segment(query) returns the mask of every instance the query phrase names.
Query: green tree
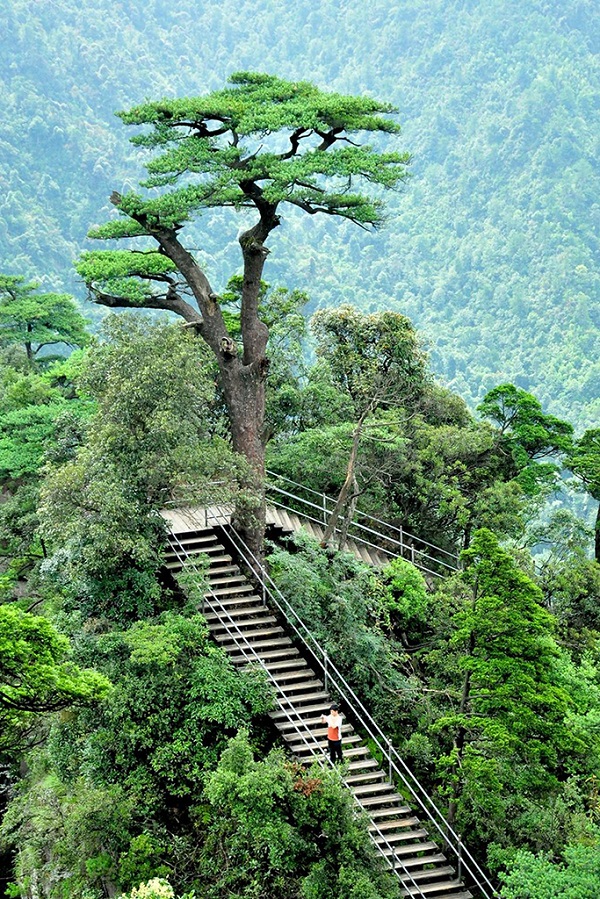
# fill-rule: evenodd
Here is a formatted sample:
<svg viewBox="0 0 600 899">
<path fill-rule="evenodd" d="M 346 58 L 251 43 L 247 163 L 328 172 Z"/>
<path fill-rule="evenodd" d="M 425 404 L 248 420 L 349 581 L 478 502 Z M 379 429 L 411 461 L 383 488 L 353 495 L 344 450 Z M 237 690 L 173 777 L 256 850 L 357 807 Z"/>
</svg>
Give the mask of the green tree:
<svg viewBox="0 0 600 899">
<path fill-rule="evenodd" d="M 352 136 L 372 132 L 396 133 L 400 128 L 386 116 L 395 109 L 369 98 L 325 93 L 305 81 L 293 83 L 265 74 L 239 73 L 231 76 L 229 86 L 206 96 L 142 104 L 119 115 L 127 125 L 150 125 L 150 132 L 132 138 L 133 143 L 154 152 L 147 166 L 149 176 L 141 185 L 151 193 L 113 193 L 111 199 L 121 217 L 89 232 L 92 238 L 103 239 L 150 238 L 153 248 L 84 252 L 77 266 L 96 302 L 112 307 L 133 306 L 165 309 L 180 316 L 205 340 L 217 361 L 230 424 L 233 448 L 248 459 L 252 476 L 249 484 L 259 498 L 253 517 L 246 517 L 242 524 L 255 549 L 260 552 L 264 527 L 264 424 L 268 329 L 259 313 L 262 275 L 268 251 L 266 241 L 280 222 L 280 208 L 289 204 L 307 213 L 337 216 L 367 229 L 382 224 L 382 201 L 356 192 L 355 184 L 362 182 L 391 189 L 406 179 L 407 154 L 383 153 L 368 146 L 359 146 Z M 244 266 L 240 316 L 242 352 L 226 324 L 220 300 L 201 265 L 181 240 L 182 229 L 201 211 L 213 208 L 248 210 L 258 219 L 238 237 Z"/>
<path fill-rule="evenodd" d="M 600 429 L 589 429 L 579 439 L 575 440 L 567 452 L 566 465 L 581 482 L 592 498 L 599 502 L 595 522 L 595 559 L 600 564 Z"/>
<path fill-rule="evenodd" d="M 455 707 L 441 714 L 432 729 L 445 736 L 447 751 L 437 761 L 449 796 L 449 818 L 486 836 L 506 839 L 506 822 L 502 820 L 508 793 L 515 790 L 523 796 L 542 794 L 554 786 L 556 773 L 568 753 L 577 752 L 577 739 L 572 745 L 564 723 L 572 700 L 556 669 L 560 651 L 553 635 L 554 619 L 542 606 L 542 594 L 536 584 L 520 569 L 491 532 L 482 529 L 476 532 L 469 549 L 463 552 L 464 571 L 444 587 L 436 604 L 439 626 L 447 634 L 428 655 L 425 663 L 440 672 L 448 690 L 449 677 L 454 683 Z"/>
<path fill-rule="evenodd" d="M 0 275 L 0 346 L 8 346 L 16 344 L 24 347 L 30 367 L 34 365 L 39 352 L 45 347 L 60 344 L 81 347 L 86 345 L 89 340 L 85 320 L 78 310 L 75 302 L 71 296 L 65 294 L 47 293 L 38 293 L 39 285 L 25 282 L 24 277 Z"/>
<path fill-rule="evenodd" d="M 43 567 L 48 576 L 54 575 L 74 602 L 87 613 L 124 620 L 154 613 L 163 598 L 159 577 L 166 527 L 158 512 L 169 502 L 202 501 L 214 480 L 235 482 L 240 464 L 223 438 L 213 432 L 213 407 L 215 391 L 205 346 L 173 324 L 155 323 L 128 315 L 110 317 L 103 327 L 107 342 L 90 352 L 79 376 L 80 389 L 93 397 L 98 407 L 74 456 L 49 468 L 41 493 L 41 533 L 53 553 Z"/>
<path fill-rule="evenodd" d="M 345 527 L 341 532 L 340 547 L 344 544 L 346 530 L 354 512 L 354 506 L 359 493 L 355 473 L 360 441 L 370 416 L 381 407 L 415 405 L 423 389 L 426 369 L 425 356 L 420 350 L 417 335 L 410 321 L 398 313 L 388 312 L 365 315 L 349 306 L 343 306 L 338 309 L 322 310 L 313 315 L 311 326 L 317 342 L 317 356 L 329 365 L 335 384 L 348 395 L 354 407 L 355 423 L 344 482 L 324 533 L 323 542 L 327 543 L 335 532 L 339 520 L 345 509 Z"/>
<path fill-rule="evenodd" d="M 245 726 L 260 746 L 264 717 L 271 706 L 271 696 L 261 672 L 254 669 L 236 670 L 223 651 L 210 642 L 203 616 L 169 613 L 155 619 L 137 623 L 125 631 L 77 628 L 79 656 L 109 677 L 113 686 L 103 703 L 78 709 L 53 721 L 46 747 L 38 751 L 8 809 L 2 829 L 4 840 L 15 849 L 15 878 L 23 893 L 34 877 L 41 895 L 54 899 L 66 896 L 100 896 L 137 887 L 141 880 L 169 873 L 178 889 L 202 877 L 197 857 L 212 815 L 203 794 L 205 783 L 233 734 Z"/>
<path fill-rule="evenodd" d="M 596 832 L 596 837 L 592 845 L 569 845 L 564 851 L 562 859 L 558 862 L 544 855 L 536 855 L 527 851 L 520 851 L 516 853 L 506 872 L 500 875 L 503 884 L 502 895 L 505 899 L 589 899 L 599 894 L 600 888 L 600 838 Z"/>
<path fill-rule="evenodd" d="M 408 690 L 406 677 L 401 669 L 404 658 L 404 647 L 393 639 L 390 626 L 393 596 L 388 590 L 387 572 L 383 580 L 374 575 L 372 568 L 360 562 L 351 554 L 321 547 L 305 533 L 294 534 L 293 552 L 277 548 L 268 558 L 273 577 L 282 591 L 290 600 L 295 610 L 358 693 L 378 715 L 384 716 L 391 724 L 401 717 Z M 408 604 L 410 588 L 407 576 L 395 596 L 404 593 Z M 417 572 L 414 595 L 415 606 L 422 601 L 419 586 L 420 577 Z M 418 618 L 422 610 L 414 607 L 415 614 Z"/>
<path fill-rule="evenodd" d="M 313 899 L 381 899 L 398 895 L 398 886 L 379 861 L 362 823 L 356 819 L 349 794 L 341 785 L 334 773 L 315 767 L 309 770 L 287 761 L 280 750 L 274 750 L 263 760 L 255 761 L 245 733 L 241 732 L 230 744 L 222 756 L 217 770 L 209 777 L 206 792 L 215 813 L 205 848 L 205 864 L 213 882 L 206 893 L 212 899 L 225 899 L 233 894 L 248 899 L 257 895 L 280 899 L 298 895 Z"/>
<path fill-rule="evenodd" d="M 82 670 L 68 659 L 70 647 L 67 638 L 58 633 L 50 621 L 44 617 L 26 612 L 12 604 L 2 604 L 0 608 L 0 744 L 0 754 L 14 748 L 24 728 L 40 713 L 57 711 L 70 706 L 93 703 L 107 694 L 110 684 L 104 676 L 93 670 Z"/>
<path fill-rule="evenodd" d="M 498 428 L 499 447 L 506 453 L 506 461 L 509 475 L 515 477 L 528 493 L 537 493 L 545 483 L 552 488 L 559 470 L 556 460 L 571 448 L 573 429 L 572 425 L 543 411 L 540 402 L 526 391 L 511 384 L 503 384 L 489 391 L 477 409 L 481 414 L 495 422 Z"/>
</svg>

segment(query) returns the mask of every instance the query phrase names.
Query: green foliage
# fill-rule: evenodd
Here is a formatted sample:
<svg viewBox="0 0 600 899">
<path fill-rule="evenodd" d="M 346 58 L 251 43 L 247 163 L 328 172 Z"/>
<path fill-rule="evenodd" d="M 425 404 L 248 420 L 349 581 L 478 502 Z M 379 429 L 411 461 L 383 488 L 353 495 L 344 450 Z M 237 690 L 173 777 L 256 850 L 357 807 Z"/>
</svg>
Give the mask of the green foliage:
<svg viewBox="0 0 600 899">
<path fill-rule="evenodd" d="M 503 384 L 489 391 L 478 409 L 484 417 L 492 419 L 498 425 L 500 446 L 511 460 L 517 480 L 528 493 L 536 493 L 545 482 L 552 486 L 559 469 L 556 463 L 539 461 L 549 457 L 555 459 L 569 450 L 572 442 L 573 427 L 568 423 L 544 412 L 540 403 L 534 396 L 511 384 Z"/>
<path fill-rule="evenodd" d="M 218 6 L 185 0 L 170 9 L 150 2 L 142 14 L 134 7 L 122 8 L 122 28 L 114 28 L 110 0 L 32 4 L 27 0 L 9 0 L 0 73 L 6 113 L 5 142 L 0 169 L 5 199 L 2 237 L 6 270 L 31 276 L 37 271 L 80 292 L 70 270 L 90 221 L 94 221 L 114 185 L 131 184 L 133 170 L 124 135 L 114 127 L 113 110 L 137 104 L 146 96 L 184 97 L 221 87 L 228 73 L 258 60 L 265 72 L 285 72 L 291 81 L 311 80 L 338 93 L 385 97 L 402 112 L 405 145 L 414 150 L 418 173 L 403 196 L 388 199 L 392 227 L 373 238 L 313 217 L 309 233 L 299 217 L 286 220 L 276 277 L 279 283 L 308 285 L 318 305 L 332 306 L 349 298 L 364 311 L 384 308 L 391 302 L 429 335 L 435 370 L 474 405 L 502 376 L 533 393 L 557 416 L 569 416 L 578 427 L 594 427 L 598 419 L 598 334 L 595 304 L 600 277 L 595 264 L 598 190 L 595 141 L 600 71 L 597 64 L 598 11 L 592 3 L 485 2 L 464 12 L 464 2 L 377 1 L 367 28 L 361 7 L 301 0 L 282 9 L 261 0 L 225 0 Z M 234 271 L 236 246 L 227 242 L 221 218 L 209 210 L 202 245 L 212 271 Z M 197 55 L 210 34 L 211 54 Z M 177 65 L 173 67 L 169 47 L 179 47 Z"/>
<path fill-rule="evenodd" d="M 578 440 L 574 441 L 567 454 L 566 464 L 591 496 L 600 503 L 600 429 L 592 429 L 585 432 Z M 595 529 L 595 561 L 600 563 L 600 504 L 596 512 Z"/>
<path fill-rule="evenodd" d="M 385 589 L 384 602 L 389 614 L 391 626 L 396 634 L 400 635 L 410 630 L 413 625 L 421 628 L 427 620 L 430 609 L 431 600 L 424 577 L 416 567 L 402 558 L 397 558 L 390 562 L 381 572 L 380 576 Z"/>
<path fill-rule="evenodd" d="M 335 773 L 315 766 L 310 771 L 288 762 L 278 749 L 260 761 L 255 761 L 243 731 L 232 741 L 222 756 L 218 768 L 208 780 L 207 794 L 215 813 L 205 849 L 205 863 L 213 881 L 206 894 L 212 899 L 229 896 L 232 890 L 240 897 L 270 896 L 275 897 L 301 896 L 311 899 L 348 899 L 390 897 L 399 895 L 397 885 L 383 870 L 362 823 L 355 818 L 350 797 L 340 784 Z"/>
<path fill-rule="evenodd" d="M 355 406 L 355 415 L 359 415 L 376 400 L 378 405 L 402 405 L 408 398 L 412 403 L 421 391 L 425 375 L 425 358 L 419 347 L 418 337 L 410 321 L 403 316 L 392 312 L 364 315 L 351 306 L 345 305 L 336 309 L 322 310 L 314 315 L 311 321 L 311 329 L 316 339 L 317 356 L 328 363 L 335 383 L 349 394 Z"/>
<path fill-rule="evenodd" d="M 65 344 L 71 346 L 85 346 L 89 340 L 84 319 L 79 312 L 73 298 L 67 295 L 50 293 L 42 294 L 36 293 L 39 286 L 35 284 L 26 284 L 24 278 L 4 275 L 0 275 L 0 346 L 21 345 L 26 349 L 28 360 L 32 365 L 40 350 L 48 345 Z"/>
<path fill-rule="evenodd" d="M 585 432 L 579 439 L 575 441 L 567 456 L 566 464 L 582 482 L 592 497 L 596 500 L 600 500 L 600 429 L 592 429 Z"/>
<path fill-rule="evenodd" d="M 434 606 L 435 647 L 422 656 L 429 683 L 446 692 L 455 700 L 436 713 L 430 732 L 447 748 L 437 758 L 438 773 L 460 828 L 485 841 L 495 840 L 505 846 L 528 839 L 534 847 L 556 848 L 572 826 L 572 817 L 565 813 L 561 832 L 542 825 L 545 804 L 559 803 L 567 788 L 564 773 L 597 775 L 598 742 L 595 731 L 596 675 L 573 665 L 554 639 L 554 619 L 542 606 L 542 592 L 518 566 L 489 531 L 478 531 L 464 556 L 465 570 L 438 592 Z"/>
<path fill-rule="evenodd" d="M 12 604 L 1 604 L 0 609 L 0 723 L 3 727 L 0 742 L 0 753 L 5 754 L 19 738 L 19 733 L 41 712 L 56 711 L 73 705 L 94 703 L 106 695 L 110 685 L 106 678 L 94 670 L 83 670 L 68 659 L 70 646 L 67 639 L 56 630 L 48 619 L 24 611 Z"/>
<path fill-rule="evenodd" d="M 505 455 L 497 446 L 494 432 L 488 424 L 475 421 L 458 398 L 433 385 L 404 407 L 379 410 L 367 423 L 358 450 L 355 475 L 359 486 L 361 510 L 397 524 L 435 544 L 451 550 L 466 544 L 472 530 L 480 525 L 493 526 L 501 533 L 519 537 L 524 529 L 523 517 L 528 499 L 521 486 L 513 481 L 505 485 Z M 270 468 L 319 492 L 336 495 L 344 480 L 353 431 L 353 425 L 322 423 L 319 419 L 327 415 L 327 403 L 331 404 L 333 420 L 352 413 L 341 402 L 342 393 L 332 396 L 329 391 L 330 381 L 320 370 L 318 392 L 306 388 L 302 396 L 308 400 L 300 415 L 306 415 L 307 430 L 277 438 L 267 450 Z M 309 408 L 316 395 L 319 406 Z M 311 427 L 316 417 L 318 426 Z"/>
<path fill-rule="evenodd" d="M 78 764 L 89 766 L 103 782 L 123 784 L 141 806 L 155 814 L 167 797 L 198 797 L 205 771 L 213 767 L 228 734 L 251 722 L 251 716 L 263 713 L 270 707 L 270 697 L 259 672 L 236 673 L 222 651 L 208 643 L 206 626 L 199 615 L 187 619 L 170 612 L 157 621 L 139 622 L 123 633 L 112 632 L 99 639 L 96 651 L 98 663 L 113 678 L 114 689 L 104 706 L 81 715 L 72 723 L 66 722 L 62 732 L 58 730 L 53 743 L 63 773 Z M 67 750 L 64 739 L 71 732 L 75 738 L 72 748 Z"/>
<path fill-rule="evenodd" d="M 175 895 L 167 880 L 161 877 L 156 877 L 142 883 L 127 894 L 122 894 L 118 899 L 175 899 Z"/>
<path fill-rule="evenodd" d="M 5 413 L 0 420 L 0 480 L 5 481 L 20 481 L 38 474 L 47 451 L 56 438 L 58 421 L 68 407 L 68 403 L 59 401 L 45 405 L 35 405 Z"/>
<path fill-rule="evenodd" d="M 79 778 L 67 787 L 54 775 L 37 770 L 30 773 L 27 791 L 22 790 L 10 805 L 3 822 L 0 835 L 5 843 L 18 847 L 15 863 L 15 875 L 22 894 L 26 894 L 32 882 L 36 882 L 42 894 L 50 899 L 59 899 L 71 895 L 84 896 L 88 899 L 100 899 L 108 883 L 114 888 L 117 871 L 116 861 L 127 846 L 135 807 L 119 785 L 106 787 L 93 784 L 85 778 Z"/>
<path fill-rule="evenodd" d="M 573 845 L 565 848 L 563 860 L 557 863 L 547 856 L 541 855 L 536 856 L 527 851 L 520 851 L 516 853 L 507 873 L 502 874 L 502 896 L 506 899 L 587 899 L 597 894 L 600 887 L 600 855 L 597 838 L 593 845 Z"/>
<path fill-rule="evenodd" d="M 54 554 L 44 565 L 46 573 L 57 578 L 77 605 L 88 613 L 125 620 L 152 613 L 162 602 L 158 579 L 166 524 L 157 512 L 168 502 L 202 501 L 202 490 L 214 479 L 234 481 L 239 465 L 222 439 L 212 435 L 214 386 L 203 345 L 175 326 L 146 322 L 127 316 L 109 318 L 105 326 L 107 342 L 91 351 L 79 375 L 80 389 L 94 398 L 98 410 L 89 423 L 83 443 L 72 458 L 49 467 L 43 489 L 40 510 L 43 534 Z"/>
<path fill-rule="evenodd" d="M 54 721 L 46 751 L 39 753 L 6 817 L 3 827 L 4 840 L 17 848 L 16 875 L 23 886 L 35 875 L 49 899 L 61 899 L 65 895 L 84 895 L 87 889 L 94 898 L 105 889 L 137 887 L 141 880 L 162 876 L 176 864 L 176 884 L 199 874 L 190 845 L 190 815 L 205 817 L 204 784 L 231 735 L 246 726 L 260 742 L 260 720 L 270 708 L 271 697 L 261 672 L 254 670 L 236 671 L 221 650 L 209 642 L 206 624 L 201 616 L 184 617 L 173 613 L 137 624 L 125 632 L 81 630 L 81 620 L 70 620 L 77 627 L 79 655 L 111 677 L 113 686 L 103 703 L 65 715 Z"/>
<path fill-rule="evenodd" d="M 405 179 L 408 154 L 381 153 L 369 147 L 352 146 L 329 150 L 340 136 L 368 132 L 398 132 L 398 125 L 383 116 L 396 110 L 369 98 L 326 94 L 308 82 L 290 82 L 267 74 L 239 73 L 230 76 L 229 87 L 205 96 L 147 103 L 119 114 L 125 125 L 151 125 L 151 132 L 132 138 L 135 145 L 162 151 L 146 166 L 150 175 L 144 187 L 176 186 L 185 172 L 203 176 L 199 180 L 150 201 L 130 193 L 119 201 L 120 210 L 134 219 L 142 211 L 151 224 L 172 227 L 188 219 L 198 208 L 255 206 L 248 185 L 260 183 L 260 193 L 269 204 L 290 203 L 310 212 L 321 211 L 346 217 L 362 225 L 376 225 L 381 221 L 380 202 L 348 191 L 352 178 L 392 188 Z M 281 132 L 289 134 L 289 147 L 281 154 L 268 149 L 257 152 L 247 142 L 258 137 L 269 144 L 267 138 Z M 325 179 L 333 179 L 332 189 L 324 188 Z"/>
<path fill-rule="evenodd" d="M 357 561 L 349 554 L 322 548 L 301 532 L 293 537 L 294 553 L 276 549 L 269 557 L 272 576 L 299 616 L 305 623 L 335 664 L 359 693 L 373 708 L 375 713 L 385 714 L 390 720 L 397 713 L 410 687 L 399 669 L 404 656 L 400 645 L 385 639 L 384 631 L 389 615 L 389 594 L 368 567 Z"/>
</svg>

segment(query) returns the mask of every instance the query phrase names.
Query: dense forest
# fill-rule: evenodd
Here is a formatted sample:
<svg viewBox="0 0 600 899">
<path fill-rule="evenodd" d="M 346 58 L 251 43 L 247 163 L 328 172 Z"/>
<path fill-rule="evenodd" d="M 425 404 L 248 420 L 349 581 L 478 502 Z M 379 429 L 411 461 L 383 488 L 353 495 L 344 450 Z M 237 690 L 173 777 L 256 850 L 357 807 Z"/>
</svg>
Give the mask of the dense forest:
<svg viewBox="0 0 600 899">
<path fill-rule="evenodd" d="M 339 768 L 299 762 L 281 740 L 272 715 L 279 700 L 265 667 L 235 664 L 215 638 L 203 599 L 210 585 L 207 557 L 199 553 L 174 577 L 165 509 L 226 502 L 234 513 L 221 539 L 243 536 L 256 554 L 246 573 L 259 592 L 265 570 L 373 716 L 505 899 L 595 899 L 600 891 L 600 439 L 597 384 L 596 215 L 599 13 L 589 2 L 375 2 L 366 28 L 363 11 L 347 5 L 268 2 L 169 7 L 156 0 L 137 10 L 124 3 L 10 0 L 0 63 L 6 98 L 0 167 L 4 190 L 0 279 L 0 895 L 17 899 L 396 899 L 406 894 L 374 848 L 368 815 L 358 814 L 345 783 L 351 751 Z M 267 525 L 265 465 L 273 482 L 332 497 L 322 540 Z M 347 528 L 357 510 L 414 536 L 406 551 L 375 568 L 348 551 Z M 353 721 L 359 739 L 383 762 L 360 720 Z M 412 565 L 419 545 L 431 549 L 427 570 Z M 583 503 L 597 515 L 593 526 L 577 514 Z"/>
<path fill-rule="evenodd" d="M 399 4 L 378 0 L 370 5 L 368 29 L 360 6 L 333 0 L 316 6 L 306 0 L 291 4 L 269 0 L 212 4 L 148 2 L 142 10 L 115 0 L 10 0 L 5 6 L 0 75 L 3 90 L 1 182 L 4 271 L 42 279 L 47 287 L 85 295 L 71 268 L 91 222 L 100 219 L 111 191 L 136 182 L 140 167 L 113 112 L 150 97 L 194 95 L 219 86 L 231 71 L 260 68 L 291 78 L 309 78 L 325 88 L 374 95 L 399 107 L 404 149 L 413 154 L 412 181 L 388 207 L 389 226 L 375 236 L 292 217 L 274 238 L 276 280 L 310 292 L 311 309 L 349 300 L 365 312 L 390 307 L 410 317 L 427 338 L 435 371 L 474 406 L 493 385 L 507 381 L 534 393 L 553 414 L 569 415 L 578 429 L 592 426 L 598 417 L 598 149 L 600 12 L 591 0 L 507 0 L 472 3 L 467 0 L 413 0 Z M 238 264 L 234 243 L 218 217 L 197 238 L 220 290 Z"/>
<path fill-rule="evenodd" d="M 202 566 L 188 569 L 177 585 L 165 575 L 166 531 L 158 511 L 170 503 L 201 502 L 236 491 L 245 460 L 231 451 L 224 405 L 207 348 L 182 326 L 131 312 L 108 315 L 99 339 L 91 342 L 73 301 L 5 275 L 2 286 L 3 360 L 0 445 L 2 543 L 0 709 L 2 733 L 4 888 L 11 897 L 230 897 L 394 897 L 399 891 L 372 852 L 366 830 L 334 772 L 300 767 L 283 752 L 266 714 L 274 702 L 261 670 L 236 668 L 208 637 L 198 598 L 207 587 Z M 305 534 L 267 548 L 271 574 L 396 744 L 397 748 L 501 887 L 504 899 L 593 896 L 600 882 L 598 680 L 600 565 L 590 557 L 593 534 L 567 510 L 544 511 L 557 494 L 565 466 L 597 492 L 600 446 L 596 430 L 577 440 L 569 423 L 546 413 L 533 396 L 509 384 L 491 390 L 475 418 L 462 399 L 436 383 L 416 340 L 403 348 L 413 376 L 404 391 L 387 392 L 366 421 L 354 474 L 363 507 L 463 554 L 461 571 L 433 583 L 401 558 L 376 571 L 343 551 L 321 546 Z M 317 347 L 317 363 L 305 368 L 301 344 L 306 330 L 301 316 L 281 334 L 274 325 L 275 351 L 266 390 L 270 467 L 334 494 L 344 482 L 364 384 L 372 379 L 373 347 L 388 333 L 389 313 L 366 315 L 344 307 L 320 312 L 311 322 Z M 67 357 L 39 353 L 43 345 L 60 347 L 81 346 Z M 393 324 L 412 336 L 412 325 L 401 316 Z M 54 309 L 54 331 L 40 320 Z M 394 374 L 397 389 L 407 368 Z"/>
</svg>

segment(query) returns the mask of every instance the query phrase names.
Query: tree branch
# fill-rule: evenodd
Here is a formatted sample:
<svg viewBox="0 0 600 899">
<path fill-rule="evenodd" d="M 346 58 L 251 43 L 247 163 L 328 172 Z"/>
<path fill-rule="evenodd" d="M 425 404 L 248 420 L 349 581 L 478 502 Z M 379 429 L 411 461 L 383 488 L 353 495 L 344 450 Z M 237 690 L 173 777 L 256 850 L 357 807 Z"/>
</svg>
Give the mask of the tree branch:
<svg viewBox="0 0 600 899">
<path fill-rule="evenodd" d="M 93 287 L 88 287 L 93 302 L 111 308 L 151 308 L 164 310 L 180 315 L 189 323 L 201 329 L 203 324 L 202 316 L 189 304 L 182 299 L 176 292 L 169 289 L 166 295 L 161 296 L 153 295 L 144 298 L 143 305 L 123 296 L 115 296 L 99 290 Z"/>
</svg>

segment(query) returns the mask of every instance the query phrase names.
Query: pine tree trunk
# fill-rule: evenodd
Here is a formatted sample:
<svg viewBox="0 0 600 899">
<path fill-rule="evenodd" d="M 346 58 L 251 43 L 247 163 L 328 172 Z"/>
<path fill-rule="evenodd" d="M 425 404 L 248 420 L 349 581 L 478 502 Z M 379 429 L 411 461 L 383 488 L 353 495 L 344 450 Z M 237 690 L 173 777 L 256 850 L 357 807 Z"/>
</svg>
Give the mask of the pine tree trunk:
<svg viewBox="0 0 600 899">
<path fill-rule="evenodd" d="M 262 561 L 265 524 L 265 449 L 263 436 L 265 404 L 265 382 L 258 369 L 246 368 L 237 358 L 229 370 L 225 365 L 222 370 L 224 392 L 228 408 L 233 449 L 248 461 L 248 473 L 241 481 L 234 518 L 234 524 L 256 558 Z"/>
</svg>

